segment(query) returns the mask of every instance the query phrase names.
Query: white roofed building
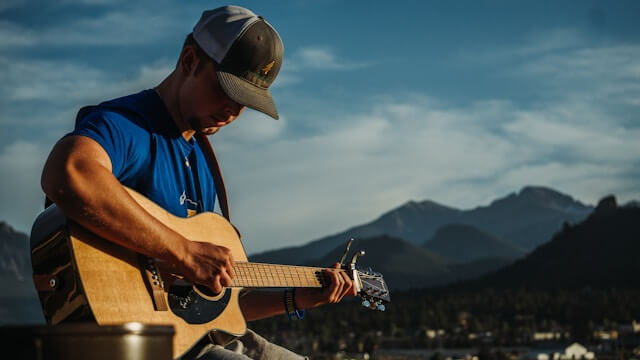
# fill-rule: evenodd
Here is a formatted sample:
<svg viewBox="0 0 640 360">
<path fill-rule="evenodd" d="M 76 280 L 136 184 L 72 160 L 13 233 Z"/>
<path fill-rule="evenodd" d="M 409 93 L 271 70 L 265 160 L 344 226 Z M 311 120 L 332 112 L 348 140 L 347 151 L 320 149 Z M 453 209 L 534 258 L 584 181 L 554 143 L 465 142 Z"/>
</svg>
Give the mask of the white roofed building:
<svg viewBox="0 0 640 360">
<path fill-rule="evenodd" d="M 582 359 L 587 360 L 595 359 L 594 353 L 587 350 L 587 348 L 576 342 L 564 348 L 546 348 L 532 349 L 528 352 L 521 355 L 519 359 L 524 360 L 578 360 Z"/>
</svg>

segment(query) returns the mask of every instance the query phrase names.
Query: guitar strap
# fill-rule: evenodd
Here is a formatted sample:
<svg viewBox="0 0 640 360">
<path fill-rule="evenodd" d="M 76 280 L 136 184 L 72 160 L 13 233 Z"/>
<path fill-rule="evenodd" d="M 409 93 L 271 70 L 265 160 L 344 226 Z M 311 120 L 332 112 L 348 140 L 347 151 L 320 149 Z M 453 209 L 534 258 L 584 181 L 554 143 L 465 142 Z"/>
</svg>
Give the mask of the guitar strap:
<svg viewBox="0 0 640 360">
<path fill-rule="evenodd" d="M 205 134 L 197 133 L 195 136 L 207 160 L 208 165 L 213 178 L 220 208 L 224 217 L 230 222 L 230 216 L 226 191 L 222 176 L 222 174 L 212 145 Z"/>
</svg>

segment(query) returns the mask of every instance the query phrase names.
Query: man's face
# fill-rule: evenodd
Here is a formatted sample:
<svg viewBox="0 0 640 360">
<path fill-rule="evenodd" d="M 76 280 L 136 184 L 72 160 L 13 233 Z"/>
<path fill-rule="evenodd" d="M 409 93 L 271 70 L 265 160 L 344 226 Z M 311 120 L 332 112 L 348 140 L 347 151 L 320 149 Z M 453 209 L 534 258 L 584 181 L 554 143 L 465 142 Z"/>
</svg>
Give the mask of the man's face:
<svg viewBox="0 0 640 360">
<path fill-rule="evenodd" d="M 241 114 L 245 107 L 230 99 L 219 84 L 213 64 L 207 61 L 207 63 L 200 67 L 199 71 L 194 70 L 190 72 L 181 90 L 180 97 L 180 106 L 183 119 L 190 125 L 192 129 L 205 134 L 210 135 L 216 133 L 221 127 L 230 123 L 234 120 Z"/>
</svg>

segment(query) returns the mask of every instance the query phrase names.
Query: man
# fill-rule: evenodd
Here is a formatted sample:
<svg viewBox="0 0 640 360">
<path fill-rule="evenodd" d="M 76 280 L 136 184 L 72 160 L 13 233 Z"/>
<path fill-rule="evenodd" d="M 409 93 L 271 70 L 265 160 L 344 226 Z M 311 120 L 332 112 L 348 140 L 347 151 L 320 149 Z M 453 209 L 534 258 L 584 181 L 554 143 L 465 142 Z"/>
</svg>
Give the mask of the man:
<svg viewBox="0 0 640 360">
<path fill-rule="evenodd" d="M 279 36 L 270 24 L 249 10 L 233 5 L 205 11 L 185 42 L 174 71 L 155 88 L 83 109 L 79 112 L 74 131 L 63 138 L 55 145 L 44 167 L 41 184 L 45 193 L 67 216 L 103 238 L 143 254 L 170 262 L 190 281 L 206 285 L 217 294 L 230 285 L 234 275 L 234 261 L 229 249 L 208 243 L 191 241 L 165 226 L 146 212 L 126 191 L 123 185 L 133 188 L 175 215 L 184 217 L 205 211 L 213 211 L 216 190 L 202 150 L 194 138 L 195 133 L 214 134 L 237 118 L 247 106 L 278 119 L 278 114 L 268 89 L 282 65 L 283 46 Z M 326 268 L 331 284 L 327 289 L 297 289 L 293 309 L 309 309 L 323 304 L 339 302 L 345 295 L 356 295 L 352 281 L 342 272 Z M 282 293 L 253 291 L 240 298 L 241 310 L 248 321 L 264 318 L 293 311 L 284 307 Z M 250 332 L 239 340 L 261 349 L 266 357 L 298 356 L 274 345 Z M 206 356 L 215 358 L 228 358 L 225 350 L 218 347 Z"/>
</svg>

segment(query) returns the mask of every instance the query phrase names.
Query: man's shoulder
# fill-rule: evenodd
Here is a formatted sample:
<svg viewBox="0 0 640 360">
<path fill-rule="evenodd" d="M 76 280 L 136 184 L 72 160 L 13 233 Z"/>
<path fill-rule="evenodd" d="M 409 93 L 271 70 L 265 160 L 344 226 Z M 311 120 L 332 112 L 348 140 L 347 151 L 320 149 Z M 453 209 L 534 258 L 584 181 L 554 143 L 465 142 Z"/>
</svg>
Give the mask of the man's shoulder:
<svg viewBox="0 0 640 360">
<path fill-rule="evenodd" d="M 80 109 L 77 116 L 76 121 L 78 123 L 89 117 L 103 117 L 111 119 L 127 120 L 138 124 L 148 128 L 150 124 L 147 120 L 153 117 L 153 113 L 159 111 L 155 109 L 158 105 L 153 97 L 154 93 L 153 90 L 145 90 L 138 93 L 106 101 L 96 105 L 86 106 Z"/>
</svg>

